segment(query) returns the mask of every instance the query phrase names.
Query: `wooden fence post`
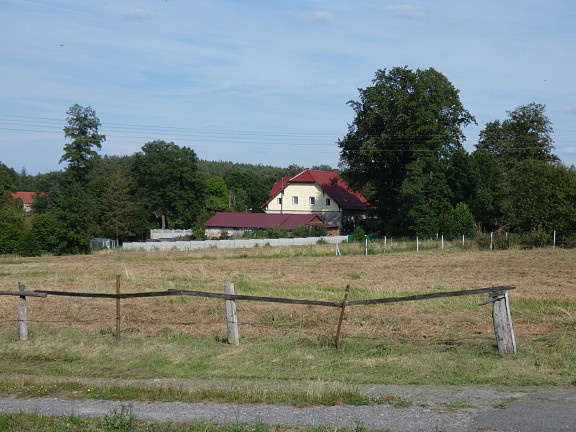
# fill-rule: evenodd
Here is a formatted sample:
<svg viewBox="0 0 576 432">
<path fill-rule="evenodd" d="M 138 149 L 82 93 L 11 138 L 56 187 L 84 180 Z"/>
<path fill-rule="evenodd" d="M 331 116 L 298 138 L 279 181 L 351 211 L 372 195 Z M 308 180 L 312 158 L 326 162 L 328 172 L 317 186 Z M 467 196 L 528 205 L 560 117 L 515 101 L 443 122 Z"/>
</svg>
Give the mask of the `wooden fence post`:
<svg viewBox="0 0 576 432">
<path fill-rule="evenodd" d="M 512 322 L 509 301 L 507 292 L 500 291 L 493 294 L 493 310 L 492 312 L 494 328 L 496 338 L 499 352 L 503 354 L 516 354 L 517 351 Z"/>
<path fill-rule="evenodd" d="M 226 313 L 227 323 L 228 343 L 237 346 L 239 345 L 238 326 L 236 308 L 235 300 L 226 300 Z M 224 289 L 226 294 L 231 295 L 235 294 L 234 288 L 234 284 L 228 281 L 225 281 Z"/>
<path fill-rule="evenodd" d="M 23 295 L 19 297 L 18 325 L 19 340 L 27 340 L 28 338 L 27 316 L 26 301 L 26 296 Z M 26 291 L 26 286 L 19 282 L 19 291 Z"/>
<path fill-rule="evenodd" d="M 346 288 L 343 302 L 342 303 L 340 316 L 337 329 L 336 338 L 335 343 L 336 341 L 336 348 L 340 350 L 340 335 L 342 323 L 349 293 L 349 285 L 347 285 Z"/>
<path fill-rule="evenodd" d="M 120 339 L 120 328 L 121 318 L 120 303 L 120 299 L 118 296 L 116 299 L 116 340 L 119 341 Z M 120 293 L 120 275 L 116 275 L 116 294 L 119 295 Z"/>
</svg>

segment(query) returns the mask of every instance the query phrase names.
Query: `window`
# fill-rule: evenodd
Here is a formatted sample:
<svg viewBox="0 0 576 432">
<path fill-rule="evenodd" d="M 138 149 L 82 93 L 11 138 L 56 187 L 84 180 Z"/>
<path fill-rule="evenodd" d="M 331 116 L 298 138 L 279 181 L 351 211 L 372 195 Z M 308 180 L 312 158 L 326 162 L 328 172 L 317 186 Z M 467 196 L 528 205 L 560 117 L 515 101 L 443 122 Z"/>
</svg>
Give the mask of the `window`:
<svg viewBox="0 0 576 432">
<path fill-rule="evenodd" d="M 315 197 L 309 197 L 309 204 L 310 206 L 314 206 L 315 204 Z"/>
<path fill-rule="evenodd" d="M 331 201 L 330 198 L 326 198 L 326 206 L 330 206 L 331 205 Z"/>
<path fill-rule="evenodd" d="M 293 196 L 292 199 L 292 204 L 296 206 L 298 205 L 298 196 Z"/>
<path fill-rule="evenodd" d="M 282 198 L 278 198 L 277 201 L 277 203 L 278 205 L 282 205 Z"/>
</svg>

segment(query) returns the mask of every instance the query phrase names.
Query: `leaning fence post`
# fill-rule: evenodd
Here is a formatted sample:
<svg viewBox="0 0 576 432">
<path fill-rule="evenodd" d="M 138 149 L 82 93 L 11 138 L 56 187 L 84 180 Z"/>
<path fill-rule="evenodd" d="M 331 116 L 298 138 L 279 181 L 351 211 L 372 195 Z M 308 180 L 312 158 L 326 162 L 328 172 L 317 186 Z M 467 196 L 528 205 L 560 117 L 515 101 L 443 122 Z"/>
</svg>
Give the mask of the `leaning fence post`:
<svg viewBox="0 0 576 432">
<path fill-rule="evenodd" d="M 349 285 L 347 285 L 346 288 L 343 302 L 342 303 L 340 316 L 337 329 L 336 338 L 335 343 L 336 341 L 336 348 L 340 350 L 340 335 L 342 323 L 349 293 Z"/>
<path fill-rule="evenodd" d="M 237 346 L 239 345 L 238 326 L 236 308 L 235 300 L 226 300 L 226 315 L 227 323 L 228 343 Z M 225 288 L 225 294 L 230 295 L 234 295 L 234 284 L 228 281 L 225 281 L 224 290 Z"/>
<path fill-rule="evenodd" d="M 497 291 L 492 294 L 493 300 L 493 312 L 492 310 L 494 329 L 499 352 L 503 354 L 516 354 L 517 351 L 512 322 L 509 301 L 507 292 Z"/>
<path fill-rule="evenodd" d="M 26 296 L 22 294 L 19 298 L 18 324 L 19 340 L 27 340 L 28 338 L 27 316 L 26 303 Z M 19 282 L 19 291 L 26 291 L 26 286 Z"/>
</svg>

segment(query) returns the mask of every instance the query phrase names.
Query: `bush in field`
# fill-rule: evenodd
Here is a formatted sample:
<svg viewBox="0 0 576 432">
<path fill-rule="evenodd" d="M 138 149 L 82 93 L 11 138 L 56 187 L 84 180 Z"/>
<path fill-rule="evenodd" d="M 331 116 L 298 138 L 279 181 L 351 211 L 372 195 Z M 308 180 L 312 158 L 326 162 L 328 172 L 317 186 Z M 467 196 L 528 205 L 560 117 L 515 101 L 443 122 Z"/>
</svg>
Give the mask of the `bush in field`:
<svg viewBox="0 0 576 432">
<path fill-rule="evenodd" d="M 360 227 L 356 227 L 353 233 L 352 240 L 354 242 L 364 242 L 366 237 L 365 231 Z"/>
<path fill-rule="evenodd" d="M 448 221 L 448 234 L 452 237 L 458 237 L 464 235 L 467 237 L 472 238 L 476 235 L 476 224 L 473 216 L 468 206 L 464 203 L 459 203 L 451 212 Z"/>
<path fill-rule="evenodd" d="M 492 248 L 495 250 L 507 250 L 513 242 L 505 233 L 499 232 L 494 232 L 491 239 L 490 233 L 480 233 L 476 235 L 475 240 L 477 245 L 480 250 L 489 250 L 491 241 L 492 239 Z"/>
<path fill-rule="evenodd" d="M 535 231 L 528 232 L 521 235 L 520 242 L 524 247 L 528 247 L 537 248 L 546 246 L 549 242 L 551 236 L 544 230 L 533 230 Z"/>
</svg>

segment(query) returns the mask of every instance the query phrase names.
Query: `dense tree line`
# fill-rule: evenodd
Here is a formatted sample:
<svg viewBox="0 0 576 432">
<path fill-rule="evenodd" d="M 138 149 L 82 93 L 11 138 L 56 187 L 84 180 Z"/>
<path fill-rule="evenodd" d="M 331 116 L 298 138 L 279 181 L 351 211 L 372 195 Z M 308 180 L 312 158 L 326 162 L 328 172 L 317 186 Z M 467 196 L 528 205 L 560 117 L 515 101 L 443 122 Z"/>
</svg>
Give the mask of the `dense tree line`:
<svg viewBox="0 0 576 432">
<path fill-rule="evenodd" d="M 459 93 L 445 76 L 433 69 L 419 70 L 398 67 L 390 70 L 378 70 L 371 86 L 359 90 L 359 100 L 349 102 L 355 114 L 347 134 L 339 141 L 341 174 L 353 188 L 364 194 L 373 205 L 383 234 L 431 237 L 437 234 L 474 236 L 478 232 L 502 230 L 545 235 L 553 230 L 576 233 L 576 170 L 561 163 L 553 153 L 553 130 L 543 105 L 532 102 L 508 112 L 505 119 L 486 123 L 473 152 L 469 153 L 463 147 L 463 127 L 476 121 L 460 102 Z M 64 135 L 66 141 L 60 163 L 67 164 L 64 170 L 31 176 L 24 169 L 19 173 L 0 162 L 0 254 L 17 253 L 24 255 L 82 253 L 90 252 L 90 239 L 97 237 L 113 238 L 119 242 L 146 239 L 151 228 L 193 228 L 201 235 L 202 223 L 218 211 L 259 212 L 274 183 L 282 177 L 294 176 L 305 168 L 295 165 L 280 167 L 200 160 L 192 149 L 161 140 L 145 143 L 139 152 L 129 156 L 100 156 L 99 151 L 106 138 L 100 131 L 100 122 L 93 108 L 76 105 L 69 108 Z M 12 199 L 13 191 L 29 191 L 38 193 L 31 213 L 25 213 L 20 204 Z M 330 170 L 331 166 L 321 165 L 310 168 Z"/>
<path fill-rule="evenodd" d="M 106 137 L 99 132 L 100 122 L 92 108 L 75 105 L 69 109 L 64 135 L 67 140 L 61 162 L 67 164 L 65 170 L 32 176 L 23 171 L 19 173 L 0 163 L 0 253 L 17 253 L 25 255 L 38 255 L 44 252 L 59 254 L 89 253 L 91 239 L 97 237 L 111 238 L 121 242 L 129 240 L 145 240 L 152 228 L 192 228 L 201 231 L 202 224 L 217 211 L 259 211 L 273 185 L 281 176 L 294 175 L 304 169 L 293 164 L 287 168 L 199 160 L 192 149 L 161 140 L 145 143 L 140 151 L 130 156 L 100 156 L 99 152 Z M 38 194 L 30 214 L 25 213 L 20 202 L 11 199 L 13 191 L 30 191 Z"/>
<path fill-rule="evenodd" d="M 464 107 L 456 90 L 445 76 L 433 69 L 419 70 L 398 67 L 390 70 L 379 70 L 371 86 L 359 90 L 359 101 L 349 101 L 355 115 L 347 134 L 340 140 L 342 176 L 356 189 L 362 192 L 375 207 L 375 212 L 380 219 L 382 232 L 395 235 L 413 235 L 431 237 L 439 233 L 451 235 L 472 235 L 478 231 L 507 230 L 521 233 L 559 231 L 576 233 L 576 170 L 561 163 L 553 153 L 552 124 L 545 114 L 545 106 L 533 102 L 508 112 L 508 117 L 502 121 L 497 120 L 486 124 L 472 154 L 464 150 L 462 128 L 476 120 Z"/>
</svg>

